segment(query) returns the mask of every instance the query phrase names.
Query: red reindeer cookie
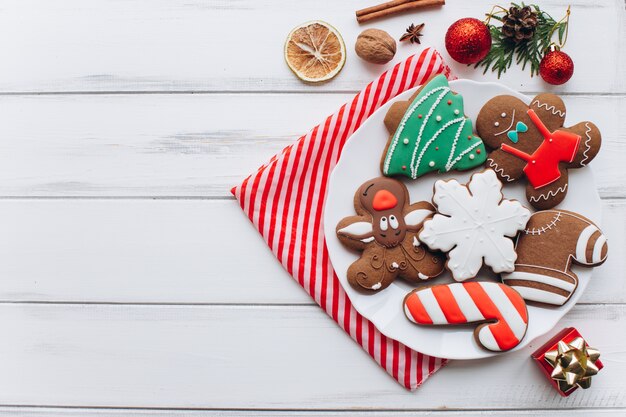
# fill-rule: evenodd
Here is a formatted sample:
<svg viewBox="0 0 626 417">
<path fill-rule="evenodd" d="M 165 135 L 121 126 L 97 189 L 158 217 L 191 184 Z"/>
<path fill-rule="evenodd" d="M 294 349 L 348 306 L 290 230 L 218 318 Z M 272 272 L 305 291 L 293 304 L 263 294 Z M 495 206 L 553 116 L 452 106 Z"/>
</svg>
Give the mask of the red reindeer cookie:
<svg viewBox="0 0 626 417">
<path fill-rule="evenodd" d="M 476 124 L 478 133 L 486 145 L 493 149 L 487 160 L 487 165 L 496 171 L 500 179 L 506 183 L 518 180 L 524 175 L 527 180 L 526 196 L 531 205 L 540 210 L 552 208 L 561 202 L 566 196 L 568 184 L 568 169 L 583 167 L 593 159 L 600 149 L 601 137 L 599 130 L 592 122 L 584 121 L 570 127 L 564 127 L 565 115 L 565 106 L 561 98 L 552 94 L 539 94 L 527 105 L 516 97 L 506 95 L 494 97 L 485 104 L 479 113 Z"/>
<path fill-rule="evenodd" d="M 417 240 L 417 233 L 426 219 L 431 218 L 435 211 L 434 207 L 428 202 L 409 203 L 409 192 L 402 182 L 389 178 L 379 177 L 366 182 L 357 191 L 354 198 L 354 205 L 357 215 L 344 218 L 337 225 L 336 232 L 339 239 L 346 247 L 363 252 L 360 258 L 349 267 L 347 274 L 348 281 L 356 289 L 367 292 L 377 292 L 387 287 L 398 277 L 415 282 L 421 281 L 437 276 L 443 271 L 445 258 L 441 253 L 432 253 Z"/>
</svg>

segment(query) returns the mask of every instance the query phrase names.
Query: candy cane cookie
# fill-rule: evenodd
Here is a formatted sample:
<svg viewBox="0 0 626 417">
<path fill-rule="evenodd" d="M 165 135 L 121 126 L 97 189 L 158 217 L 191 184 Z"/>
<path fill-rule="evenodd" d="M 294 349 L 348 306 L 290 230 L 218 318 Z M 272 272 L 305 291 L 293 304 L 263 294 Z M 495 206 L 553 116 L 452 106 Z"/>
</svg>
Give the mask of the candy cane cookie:
<svg viewBox="0 0 626 417">
<path fill-rule="evenodd" d="M 478 324 L 474 332 L 475 339 L 479 345 L 485 349 L 496 352 L 509 350 L 518 345 L 525 335 L 528 324 L 528 316 L 525 301 L 515 290 L 504 284 L 493 282 L 467 282 L 437 285 L 413 290 L 404 298 L 404 312 L 409 320 L 420 325 L 445 325 Z"/>
</svg>

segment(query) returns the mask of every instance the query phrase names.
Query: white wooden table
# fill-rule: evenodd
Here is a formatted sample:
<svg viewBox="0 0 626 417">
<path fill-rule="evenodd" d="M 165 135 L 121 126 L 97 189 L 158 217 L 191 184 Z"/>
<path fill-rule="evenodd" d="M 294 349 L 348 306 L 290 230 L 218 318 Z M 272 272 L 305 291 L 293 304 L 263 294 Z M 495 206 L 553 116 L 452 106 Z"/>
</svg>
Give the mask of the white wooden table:
<svg viewBox="0 0 626 417">
<path fill-rule="evenodd" d="M 572 3 L 570 39 L 565 49 L 577 64 L 572 81 L 554 89 L 518 70 L 510 70 L 500 82 L 530 94 L 548 89 L 564 94 L 571 122 L 587 117 L 599 125 L 605 137 L 602 152 L 592 164 L 603 201 L 603 227 L 610 240 L 610 260 L 597 271 L 581 301 L 558 326 L 574 325 L 603 352 L 605 367 L 590 390 L 577 392 L 566 400 L 558 396 L 528 357 L 543 338 L 522 351 L 492 360 L 452 363 L 415 392 L 406 392 L 333 323 L 283 271 L 229 194 L 229 188 L 348 99 L 384 68 L 365 65 L 352 51 L 359 30 L 353 11 L 377 1 L 289 0 L 1 0 L 0 5 L 0 301 L 0 416 L 84 416 L 319 415 L 350 414 L 471 416 L 476 415 L 528 415 L 538 411 L 558 415 L 623 415 L 626 411 L 626 305 L 625 240 L 626 192 L 624 162 L 626 155 L 626 16 L 624 0 L 542 0 L 542 8 L 559 18 Z M 317 87 L 303 85 L 289 71 L 282 58 L 283 39 L 293 26 L 311 19 L 324 19 L 339 28 L 348 46 L 347 66 L 333 82 Z M 463 16 L 481 17 L 493 2 L 450 0 L 444 8 L 377 21 L 364 27 L 380 27 L 398 36 L 409 23 L 427 22 L 423 42 L 444 52 L 443 37 L 448 24 Z M 458 76 L 481 80 L 496 79 L 479 71 L 452 65 Z M 397 60 L 421 50 L 421 46 L 400 45 Z"/>
</svg>

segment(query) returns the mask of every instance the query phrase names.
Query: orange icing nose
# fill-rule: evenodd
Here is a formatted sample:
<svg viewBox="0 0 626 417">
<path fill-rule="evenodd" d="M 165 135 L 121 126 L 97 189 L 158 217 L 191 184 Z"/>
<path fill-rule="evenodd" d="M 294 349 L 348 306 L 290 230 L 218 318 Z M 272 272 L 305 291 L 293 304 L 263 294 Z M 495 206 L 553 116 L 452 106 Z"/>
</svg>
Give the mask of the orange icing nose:
<svg viewBox="0 0 626 417">
<path fill-rule="evenodd" d="M 390 191 L 384 189 L 380 190 L 375 194 L 372 205 L 373 209 L 380 211 L 391 209 L 397 206 L 398 200 Z"/>
</svg>

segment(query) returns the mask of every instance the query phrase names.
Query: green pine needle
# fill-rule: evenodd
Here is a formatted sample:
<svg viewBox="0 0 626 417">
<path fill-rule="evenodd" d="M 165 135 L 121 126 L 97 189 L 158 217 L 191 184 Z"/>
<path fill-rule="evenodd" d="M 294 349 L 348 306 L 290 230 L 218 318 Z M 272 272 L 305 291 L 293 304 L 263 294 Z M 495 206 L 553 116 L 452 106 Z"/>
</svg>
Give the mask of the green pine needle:
<svg viewBox="0 0 626 417">
<path fill-rule="evenodd" d="M 527 41 L 516 44 L 513 40 L 504 37 L 500 28 L 493 25 L 489 25 L 489 29 L 492 37 L 492 46 L 487 56 L 474 65 L 475 68 L 484 67 L 483 75 L 490 69 L 493 72 L 497 72 L 498 78 L 510 68 L 515 58 L 516 65 L 522 65 L 522 71 L 529 65 L 531 72 L 531 76 L 539 74 L 539 66 L 544 53 L 551 43 L 551 33 L 556 24 L 556 27 L 553 33 L 557 33 L 559 41 L 561 44 L 566 28 L 567 22 L 562 22 L 558 23 L 547 13 L 540 10 L 539 6 L 532 4 L 531 6 L 537 14 L 537 26 L 533 37 Z M 492 15 L 492 19 L 502 21 L 502 17 Z M 511 5 L 515 7 L 525 7 L 524 2 L 520 5 L 513 3 Z"/>
</svg>

